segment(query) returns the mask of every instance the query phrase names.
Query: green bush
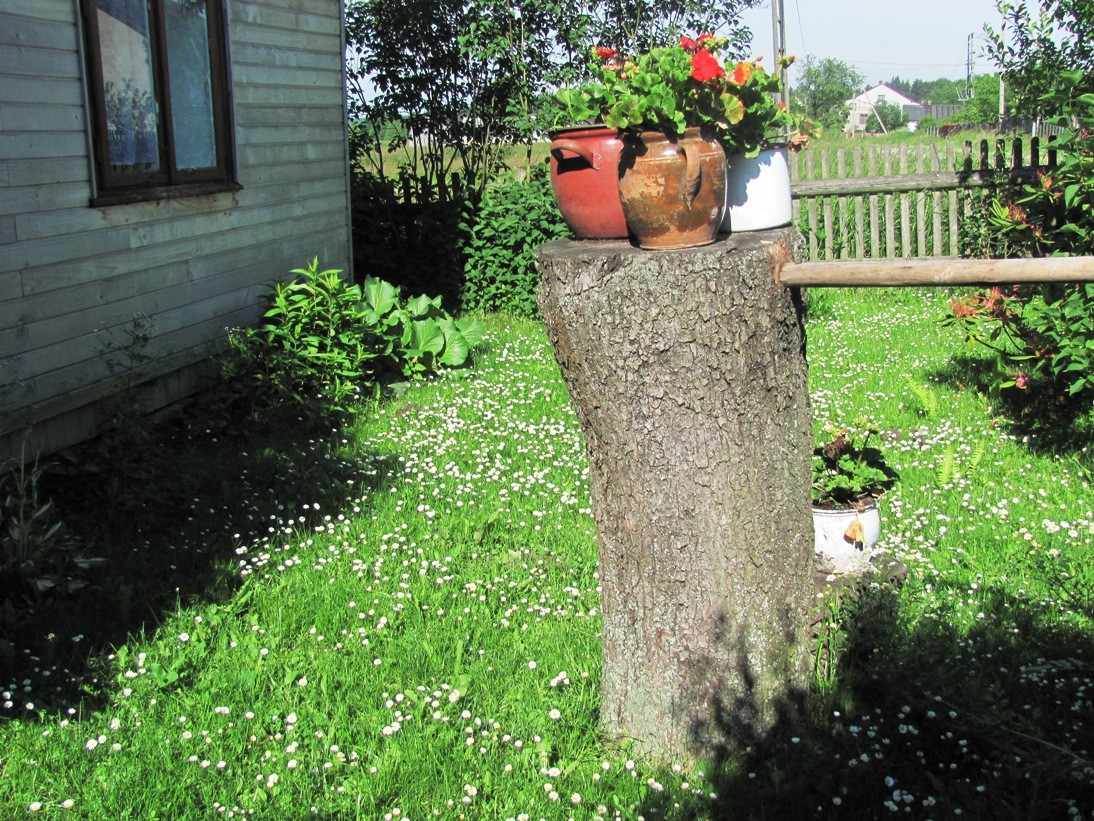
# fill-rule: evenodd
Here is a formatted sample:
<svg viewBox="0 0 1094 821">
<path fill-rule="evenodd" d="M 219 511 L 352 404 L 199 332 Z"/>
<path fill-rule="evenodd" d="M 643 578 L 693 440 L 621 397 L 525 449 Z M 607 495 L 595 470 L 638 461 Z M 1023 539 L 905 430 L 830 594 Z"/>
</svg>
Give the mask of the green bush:
<svg viewBox="0 0 1094 821">
<path fill-rule="evenodd" d="M 226 374 L 249 397 L 255 413 L 286 404 L 327 414 L 351 412 L 364 386 L 404 378 L 417 378 L 433 374 L 443 367 L 458 367 L 469 362 L 471 349 L 483 338 L 483 326 L 476 320 L 455 320 L 442 309 L 440 297 L 419 296 L 404 302 L 394 285 L 371 277 L 362 286 L 348 283 L 339 270 L 319 270 L 316 258 L 304 269 L 294 269 L 295 279 L 274 284 L 263 323 L 256 328 L 233 329 L 229 336 L 234 354 L 229 360 Z"/>
<path fill-rule="evenodd" d="M 1089 397 L 1094 394 L 1094 285 L 1087 283 L 1052 283 L 1000 289 L 971 295 L 951 303 L 953 317 L 948 321 L 963 328 L 970 342 L 982 343 L 998 355 L 1001 372 L 997 387 L 1024 392 L 1023 406 L 1032 414 L 1044 416 L 1044 411 L 1066 408 L 1079 412 L 1090 407 Z M 1072 95 L 1067 89 L 1047 96 L 1047 101 L 1063 114 L 1055 121 L 1066 129 L 1054 144 L 1059 158 L 1057 167 L 1044 171 L 1018 189 L 998 188 L 987 212 L 991 248 L 1006 256 L 1032 257 L 1087 255 L 1094 251 L 1094 94 Z M 1065 71 L 1064 80 L 1074 85 L 1082 75 Z"/>
<path fill-rule="evenodd" d="M 369 272 L 409 293 L 439 294 L 450 309 L 458 303 L 463 267 L 461 252 L 461 220 L 473 206 L 462 187 L 450 185 L 443 190 L 423 179 L 413 177 L 402 170 L 397 178 L 383 178 L 356 168 L 352 178 L 353 244 L 356 270 Z"/>
<path fill-rule="evenodd" d="M 43 493 L 41 486 L 45 470 L 36 458 L 28 464 L 25 446 L 19 457 L 0 466 L 0 646 L 20 626 L 22 619 L 53 598 L 72 593 L 86 586 L 84 571 L 103 562 L 101 558 L 88 558 L 81 553 L 79 543 L 68 531 L 54 508 L 54 500 Z"/>
<path fill-rule="evenodd" d="M 534 250 L 546 241 L 569 236 L 569 231 L 554 201 L 547 166 L 535 166 L 527 181 L 521 181 L 509 174 L 502 175 L 487 187 L 474 218 L 465 220 L 465 263 L 462 302 L 465 309 L 509 312 L 521 316 L 536 317 L 536 286 L 538 278 L 534 263 Z"/>
</svg>

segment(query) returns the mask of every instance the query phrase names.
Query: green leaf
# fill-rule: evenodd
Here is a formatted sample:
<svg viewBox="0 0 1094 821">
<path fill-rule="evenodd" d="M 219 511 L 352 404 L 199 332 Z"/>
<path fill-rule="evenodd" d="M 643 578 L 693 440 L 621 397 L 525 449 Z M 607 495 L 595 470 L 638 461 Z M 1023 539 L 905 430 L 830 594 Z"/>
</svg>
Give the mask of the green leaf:
<svg viewBox="0 0 1094 821">
<path fill-rule="evenodd" d="M 421 320 L 410 323 L 410 340 L 408 346 L 422 352 L 427 351 L 434 354 L 440 354 L 445 344 L 445 337 L 439 324 L 434 320 Z"/>
<path fill-rule="evenodd" d="M 442 364 L 451 367 L 459 367 L 465 363 L 469 355 L 470 347 L 461 333 L 453 328 L 451 332 L 445 334 L 445 344 L 443 353 L 439 356 L 438 361 Z"/>
<path fill-rule="evenodd" d="M 478 345 L 483 341 L 486 331 L 485 326 L 477 319 L 466 319 L 456 320 L 455 324 L 457 329 L 465 339 L 469 346 L 474 347 Z"/>
<path fill-rule="evenodd" d="M 391 312 L 397 303 L 398 291 L 392 284 L 377 278 L 370 277 L 365 280 L 362 297 L 365 305 L 376 317 L 370 321 L 374 323 Z"/>
</svg>

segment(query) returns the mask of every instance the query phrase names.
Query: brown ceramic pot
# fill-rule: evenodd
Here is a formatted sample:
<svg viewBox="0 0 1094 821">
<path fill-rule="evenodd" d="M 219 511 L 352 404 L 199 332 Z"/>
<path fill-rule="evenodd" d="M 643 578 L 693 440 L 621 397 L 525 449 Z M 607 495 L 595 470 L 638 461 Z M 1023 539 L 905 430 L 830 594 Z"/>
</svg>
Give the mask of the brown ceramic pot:
<svg viewBox="0 0 1094 821">
<path fill-rule="evenodd" d="M 601 126 L 552 131 L 550 150 L 551 179 L 556 202 L 571 230 L 578 239 L 610 239 L 627 238 L 628 232 L 621 205 L 618 185 L 619 157 L 623 144 L 617 130 Z"/>
<path fill-rule="evenodd" d="M 716 238 L 725 208 L 726 170 L 725 154 L 718 141 L 698 128 L 689 128 L 679 138 L 652 131 L 626 136 L 620 163 L 621 175 L 619 183 L 621 201 L 628 228 L 640 247 L 663 250 L 698 246 L 712 243 Z"/>
</svg>

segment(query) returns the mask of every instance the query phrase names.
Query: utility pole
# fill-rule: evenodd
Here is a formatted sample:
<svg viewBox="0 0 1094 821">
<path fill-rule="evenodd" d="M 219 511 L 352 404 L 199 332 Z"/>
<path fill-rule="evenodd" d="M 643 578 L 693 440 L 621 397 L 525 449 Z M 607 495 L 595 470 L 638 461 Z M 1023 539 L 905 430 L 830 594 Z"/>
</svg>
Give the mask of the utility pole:
<svg viewBox="0 0 1094 821">
<path fill-rule="evenodd" d="M 967 65 L 966 88 L 965 99 L 968 100 L 972 98 L 972 79 L 973 57 L 973 45 L 974 35 L 970 33 L 967 39 Z"/>
<path fill-rule="evenodd" d="M 773 51 L 775 63 L 772 70 L 777 71 L 781 82 L 781 91 L 775 94 L 776 102 L 782 102 L 789 108 L 790 98 L 787 69 L 782 67 L 779 62 L 786 54 L 785 20 L 783 0 L 771 0 L 772 18 Z"/>
</svg>

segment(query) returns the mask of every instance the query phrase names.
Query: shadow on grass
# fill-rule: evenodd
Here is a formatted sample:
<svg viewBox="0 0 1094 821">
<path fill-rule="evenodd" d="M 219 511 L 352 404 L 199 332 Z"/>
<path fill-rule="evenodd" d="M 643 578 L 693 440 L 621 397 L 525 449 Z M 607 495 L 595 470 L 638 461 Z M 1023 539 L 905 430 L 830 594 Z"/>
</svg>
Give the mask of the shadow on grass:
<svg viewBox="0 0 1094 821">
<path fill-rule="evenodd" d="M 957 390 L 970 390 L 990 397 L 993 404 L 1006 420 L 1011 432 L 1024 440 L 1032 452 L 1058 454 L 1078 454 L 1094 445 L 1094 410 L 1088 392 L 1072 397 L 1061 395 L 1055 398 L 1047 397 L 1044 392 L 1035 393 L 1016 389 L 1000 389 L 996 387 L 1000 374 L 994 361 L 988 357 L 963 354 L 954 357 L 943 367 L 927 374 L 928 378 Z"/>
<path fill-rule="evenodd" d="M 386 460 L 353 450 L 336 428 L 286 414 L 257 423 L 219 417 L 203 407 L 160 425 L 139 418 L 94 442 L 50 460 L 39 482 L 43 498 L 50 499 L 70 541 L 97 563 L 79 574 L 80 589 L 31 596 L 6 593 L 0 613 L 0 685 L 16 704 L 32 702 L 37 712 L 96 702 L 107 653 L 130 636 L 153 629 L 182 604 L 193 601 L 226 601 L 241 585 L 240 565 L 261 554 L 265 544 L 292 530 L 307 530 L 350 500 L 360 500 L 392 474 L 393 466 Z"/>
<path fill-rule="evenodd" d="M 777 707 L 787 717 L 761 738 L 752 739 L 744 756 L 719 762 L 699 784 L 704 797 L 685 802 L 652 792 L 641 810 L 645 818 L 710 819 L 883 818 L 894 814 L 913 818 L 1042 819 L 1087 818 L 1094 805 L 1094 657 L 1089 617 L 1094 606 L 1094 589 L 1087 580 L 1061 595 L 1062 609 L 1072 613 L 1062 618 L 1045 603 L 1016 598 L 997 588 L 952 591 L 958 608 L 972 608 L 972 629 L 960 630 L 950 624 L 969 616 L 944 614 L 907 625 L 895 613 L 900 592 L 890 586 L 869 590 L 843 613 L 838 670 L 808 698 L 803 710 L 795 702 Z M 730 714 L 722 718 L 727 733 L 739 732 L 739 723 Z M 755 703 L 735 707 L 744 716 L 756 711 Z"/>
</svg>

